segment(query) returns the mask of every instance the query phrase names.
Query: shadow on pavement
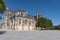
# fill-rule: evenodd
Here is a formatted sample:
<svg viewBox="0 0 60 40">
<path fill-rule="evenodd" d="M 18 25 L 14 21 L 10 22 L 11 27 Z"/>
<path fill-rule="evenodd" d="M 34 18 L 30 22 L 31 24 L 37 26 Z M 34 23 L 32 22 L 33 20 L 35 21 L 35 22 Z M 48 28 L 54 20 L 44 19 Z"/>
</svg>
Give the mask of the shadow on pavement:
<svg viewBox="0 0 60 40">
<path fill-rule="evenodd" d="M 6 31 L 0 31 L 0 35 L 4 34 Z"/>
</svg>

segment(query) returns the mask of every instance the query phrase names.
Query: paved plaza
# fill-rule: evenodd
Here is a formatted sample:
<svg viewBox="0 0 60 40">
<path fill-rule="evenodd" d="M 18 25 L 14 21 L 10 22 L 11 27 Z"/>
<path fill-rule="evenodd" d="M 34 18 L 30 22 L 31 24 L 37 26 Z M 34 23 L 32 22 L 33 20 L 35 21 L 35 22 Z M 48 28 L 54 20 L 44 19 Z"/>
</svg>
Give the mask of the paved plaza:
<svg viewBox="0 0 60 40">
<path fill-rule="evenodd" d="M 36 31 L 38 30 L 34 30 L 32 31 L 0 31 L 0 40 L 60 40 L 60 31 L 56 30 L 40 30 Z M 1 32 L 2 32 L 2 33 L 1 34 Z"/>
</svg>

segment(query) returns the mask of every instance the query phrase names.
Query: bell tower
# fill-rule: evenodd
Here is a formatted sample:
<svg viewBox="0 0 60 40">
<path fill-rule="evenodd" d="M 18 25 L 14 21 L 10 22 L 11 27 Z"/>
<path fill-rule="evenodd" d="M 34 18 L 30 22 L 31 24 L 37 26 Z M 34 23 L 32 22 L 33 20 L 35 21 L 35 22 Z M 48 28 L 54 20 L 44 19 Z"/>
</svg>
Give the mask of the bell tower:
<svg viewBox="0 0 60 40">
<path fill-rule="evenodd" d="M 38 17 L 43 17 L 43 13 L 41 13 L 37 11 L 36 12 L 36 19 L 40 18 Z"/>
<path fill-rule="evenodd" d="M 37 10 L 36 13 L 36 19 L 38 19 L 39 14 Z"/>
</svg>

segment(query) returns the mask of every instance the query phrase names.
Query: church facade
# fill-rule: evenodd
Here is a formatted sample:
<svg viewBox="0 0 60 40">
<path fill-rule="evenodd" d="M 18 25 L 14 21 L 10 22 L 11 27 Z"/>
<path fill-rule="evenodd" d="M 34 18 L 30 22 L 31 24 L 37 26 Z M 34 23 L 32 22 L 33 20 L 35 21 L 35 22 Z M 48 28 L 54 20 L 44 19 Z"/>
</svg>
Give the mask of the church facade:
<svg viewBox="0 0 60 40">
<path fill-rule="evenodd" d="M 36 28 L 35 23 L 36 25 L 36 21 L 34 17 L 34 16 L 29 15 L 28 12 L 27 12 L 23 10 L 11 11 L 13 10 L 6 10 L 5 12 L 4 10 L 3 21 L 3 29 L 18 30 L 35 30 Z"/>
</svg>

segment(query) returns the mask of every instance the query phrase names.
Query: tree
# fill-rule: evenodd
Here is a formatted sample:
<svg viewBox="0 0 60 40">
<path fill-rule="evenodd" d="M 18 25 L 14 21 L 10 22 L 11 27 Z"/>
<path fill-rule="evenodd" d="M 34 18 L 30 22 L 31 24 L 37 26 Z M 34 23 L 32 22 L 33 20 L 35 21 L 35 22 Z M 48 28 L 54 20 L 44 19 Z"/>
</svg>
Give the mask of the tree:
<svg viewBox="0 0 60 40">
<path fill-rule="evenodd" d="M 46 18 L 45 19 L 45 24 L 46 26 L 44 27 L 48 29 L 52 27 L 52 25 L 53 25 L 51 20 Z"/>
<path fill-rule="evenodd" d="M 3 11 L 6 10 L 5 0 L 0 0 L 0 14 L 3 14 Z M 1 19 L 2 19 L 1 15 L 0 18 Z"/>
<path fill-rule="evenodd" d="M 4 0 L 0 0 L 0 13 L 2 13 L 6 8 L 5 1 Z"/>
<path fill-rule="evenodd" d="M 6 10 L 5 0 L 0 0 L 0 14 L 3 14 L 3 11 Z M 1 17 L 0 17 L 1 20 L 3 18 Z"/>
<path fill-rule="evenodd" d="M 42 17 L 38 18 L 38 20 L 36 21 L 36 25 L 37 27 L 41 27 L 41 29 L 44 28 L 48 29 L 48 28 L 52 27 L 53 23 L 52 25 L 52 21 L 44 17 Z"/>
</svg>

